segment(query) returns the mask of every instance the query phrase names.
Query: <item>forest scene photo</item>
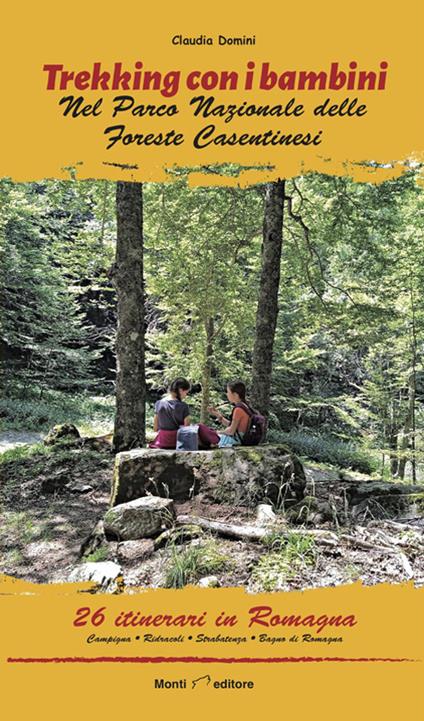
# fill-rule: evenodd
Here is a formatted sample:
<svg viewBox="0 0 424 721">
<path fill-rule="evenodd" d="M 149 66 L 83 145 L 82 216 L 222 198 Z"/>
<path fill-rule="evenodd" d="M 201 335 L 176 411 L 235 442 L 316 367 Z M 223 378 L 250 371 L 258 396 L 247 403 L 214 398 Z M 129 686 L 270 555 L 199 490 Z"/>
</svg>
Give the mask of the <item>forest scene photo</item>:
<svg viewBox="0 0 424 721">
<path fill-rule="evenodd" d="M 317 173 L 250 186 L 213 184 L 218 176 L 238 177 L 239 169 L 230 165 L 202 168 L 212 184 L 195 188 L 190 182 L 191 169 L 173 168 L 166 183 L 69 179 L 21 183 L 0 179 L 1 316 L 0 483 L 0 573 L 36 582 L 94 581 L 100 590 L 118 592 L 127 587 L 242 586 L 251 592 L 298 589 L 356 582 L 424 583 L 424 199 L 417 168 L 411 167 L 399 177 L 377 184 Z M 174 379 L 183 379 L 191 429 L 203 424 L 221 438 L 243 396 L 230 390 L 246 387 L 248 408 L 265 420 L 261 444 L 224 447 L 219 443 L 191 451 L 150 447 L 161 428 L 157 402 L 172 391 Z"/>
</svg>

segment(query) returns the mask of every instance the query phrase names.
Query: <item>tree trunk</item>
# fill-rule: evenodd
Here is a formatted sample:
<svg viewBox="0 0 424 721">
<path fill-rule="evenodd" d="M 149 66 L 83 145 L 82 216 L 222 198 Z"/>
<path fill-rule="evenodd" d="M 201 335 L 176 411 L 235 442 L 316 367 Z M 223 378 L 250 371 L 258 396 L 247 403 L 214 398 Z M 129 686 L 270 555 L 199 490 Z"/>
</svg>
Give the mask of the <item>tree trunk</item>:
<svg viewBox="0 0 424 721">
<path fill-rule="evenodd" d="M 410 282 L 410 297 L 412 316 L 411 338 L 412 342 L 412 371 L 409 390 L 410 391 L 411 413 L 411 428 L 412 436 L 411 440 L 412 456 L 412 480 L 414 484 L 417 479 L 416 444 L 416 411 L 415 406 L 417 383 L 417 350 L 418 346 L 417 341 L 416 313 L 414 288 L 413 283 L 413 274 L 410 268 L 409 278 Z"/>
<path fill-rule="evenodd" d="M 109 181 L 105 180 L 103 182 L 102 207 L 101 222 L 101 226 L 99 240 L 99 246 L 103 248 L 104 242 L 104 238 L 106 222 L 106 215 L 109 197 Z"/>
<path fill-rule="evenodd" d="M 388 445 L 392 452 L 390 454 L 390 472 L 393 477 L 397 477 L 399 462 L 399 458 L 397 454 L 398 444 L 398 434 L 400 429 L 399 424 L 399 419 L 395 407 L 397 401 L 400 407 L 402 403 L 402 392 L 400 392 L 398 401 L 392 397 L 390 422 L 388 430 Z"/>
<path fill-rule="evenodd" d="M 116 395 L 116 412 L 113 445 L 116 452 L 144 445 L 145 439 L 145 380 L 143 252 L 142 203 L 142 187 L 141 183 L 118 182 L 116 191 L 117 233 L 115 280 L 117 295 L 117 312 L 118 320 L 116 346 L 117 364 Z"/>
<path fill-rule="evenodd" d="M 415 400 L 415 374 L 411 373 L 409 377 L 408 392 L 408 408 L 402 433 L 399 443 L 400 456 L 397 468 L 397 477 L 403 480 L 405 476 L 405 472 L 407 460 L 407 451 L 412 445 L 411 441 L 414 433 L 414 422 Z"/>
<path fill-rule="evenodd" d="M 251 399 L 253 406 L 267 417 L 269 410 L 274 339 L 278 312 L 278 298 L 280 275 L 280 266 L 282 246 L 283 211 L 285 192 L 285 180 L 279 180 L 267 185 L 266 192 L 263 230 L 262 263 L 256 319 L 255 339 L 253 357 Z"/>
<path fill-rule="evenodd" d="M 214 322 L 213 318 L 208 318 L 205 323 L 206 340 L 205 353 L 205 359 L 202 377 L 202 396 L 200 420 L 202 423 L 206 423 L 209 415 L 207 410 L 210 403 L 210 385 L 212 366 L 214 327 Z"/>
<path fill-rule="evenodd" d="M 416 422 L 415 413 L 416 393 L 417 343 L 416 316 L 415 298 L 413 282 L 413 274 L 410 269 L 409 274 L 410 306 L 411 308 L 411 328 L 410 333 L 411 337 L 412 369 L 408 381 L 408 408 L 402 435 L 400 442 L 401 457 L 397 469 L 397 476 L 403 480 L 405 476 L 405 472 L 407 460 L 407 449 L 411 448 L 412 481 L 416 482 Z"/>
</svg>

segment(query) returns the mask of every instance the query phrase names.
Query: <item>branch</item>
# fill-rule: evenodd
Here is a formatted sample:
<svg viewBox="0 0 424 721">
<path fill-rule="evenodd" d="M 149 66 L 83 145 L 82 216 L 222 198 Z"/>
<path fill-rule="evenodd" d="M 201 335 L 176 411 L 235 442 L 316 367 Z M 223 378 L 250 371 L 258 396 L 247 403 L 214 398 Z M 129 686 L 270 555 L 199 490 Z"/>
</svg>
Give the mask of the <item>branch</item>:
<svg viewBox="0 0 424 721">
<path fill-rule="evenodd" d="M 201 527 L 207 530 L 213 531 L 225 537 L 255 541 L 261 541 L 270 534 L 270 529 L 253 525 L 236 525 L 218 521 L 214 521 L 200 517 L 185 515 L 179 515 L 176 519 L 176 524 L 180 526 L 188 524 L 193 524 Z M 338 542 L 337 536 L 330 531 L 322 529 L 313 530 L 301 528 L 301 530 L 291 529 L 289 531 L 278 529 L 281 537 L 287 538 L 295 534 L 312 536 L 317 542 L 326 545 L 335 546 Z"/>
<path fill-rule="evenodd" d="M 317 261 L 322 279 L 326 285 L 338 291 L 347 297 L 355 307 L 359 307 L 352 297 L 349 292 L 327 280 L 325 276 L 322 261 L 318 252 L 311 242 L 310 239 L 310 230 L 303 220 L 301 216 L 294 213 L 292 205 L 293 200 L 291 196 L 284 196 L 287 203 L 289 215 L 292 219 L 302 227 L 305 241 L 311 258 L 315 257 Z"/>
</svg>

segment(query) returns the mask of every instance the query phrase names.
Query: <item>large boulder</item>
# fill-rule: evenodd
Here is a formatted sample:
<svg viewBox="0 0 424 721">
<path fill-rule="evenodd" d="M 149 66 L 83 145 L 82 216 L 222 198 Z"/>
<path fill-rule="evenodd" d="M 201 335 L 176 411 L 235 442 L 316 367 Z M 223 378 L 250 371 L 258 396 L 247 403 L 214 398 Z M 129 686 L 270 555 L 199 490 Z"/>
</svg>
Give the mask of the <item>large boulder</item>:
<svg viewBox="0 0 424 721">
<path fill-rule="evenodd" d="M 349 504 L 352 508 L 352 515 L 356 518 L 364 517 L 383 518 L 402 516 L 421 516 L 424 511 L 424 493 L 423 486 L 396 482 L 390 482 L 378 480 L 352 484 L 347 488 L 346 493 Z"/>
<path fill-rule="evenodd" d="M 371 481 L 353 484 L 347 489 L 347 495 L 351 506 L 372 498 L 381 500 L 389 497 L 410 496 L 415 497 L 423 493 L 423 487 L 418 485 L 410 485 L 403 483 L 377 480 L 379 481 Z"/>
<path fill-rule="evenodd" d="M 117 454 L 112 493 L 111 505 L 119 504 L 144 496 L 148 493 L 177 500 L 188 500 L 199 492 L 208 501 L 254 506 L 266 499 L 278 507 L 299 501 L 303 498 L 306 482 L 302 463 L 283 446 L 277 445 L 259 446 L 185 452 L 181 451 L 149 449 L 137 449 Z"/>
<path fill-rule="evenodd" d="M 80 438 L 80 434 L 76 426 L 70 423 L 66 423 L 53 426 L 45 437 L 44 442 L 45 445 L 53 445 L 61 441 L 72 442 L 78 441 Z"/>
<path fill-rule="evenodd" d="M 153 537 L 157 535 L 165 528 L 173 525 L 175 514 L 172 500 L 153 496 L 146 496 L 132 501 L 118 505 L 109 509 L 103 518 L 104 530 L 106 537 L 113 537 L 121 541 L 134 540 Z"/>
</svg>

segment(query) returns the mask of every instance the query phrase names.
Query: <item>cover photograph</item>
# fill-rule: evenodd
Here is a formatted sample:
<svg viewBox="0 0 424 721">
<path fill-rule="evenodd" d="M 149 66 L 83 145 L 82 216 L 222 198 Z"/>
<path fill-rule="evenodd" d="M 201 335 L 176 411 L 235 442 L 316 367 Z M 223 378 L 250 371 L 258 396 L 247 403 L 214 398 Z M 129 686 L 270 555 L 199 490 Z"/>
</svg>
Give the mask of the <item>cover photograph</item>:
<svg viewBox="0 0 424 721">
<path fill-rule="evenodd" d="M 131 2 L 121 8 L 76 0 L 69 8 L 46 1 L 5 8 L 2 53 L 3 112 L 0 138 L 1 372 L 0 423 L 0 678 L 4 716 L 20 719 L 155 716 L 256 719 L 264 712 L 304 719 L 421 717 L 424 647 L 424 183 L 422 4 L 409 0 L 400 7 L 360 2 L 346 8 L 331 0 L 303 6 L 187 3 L 157 7 Z"/>
</svg>

